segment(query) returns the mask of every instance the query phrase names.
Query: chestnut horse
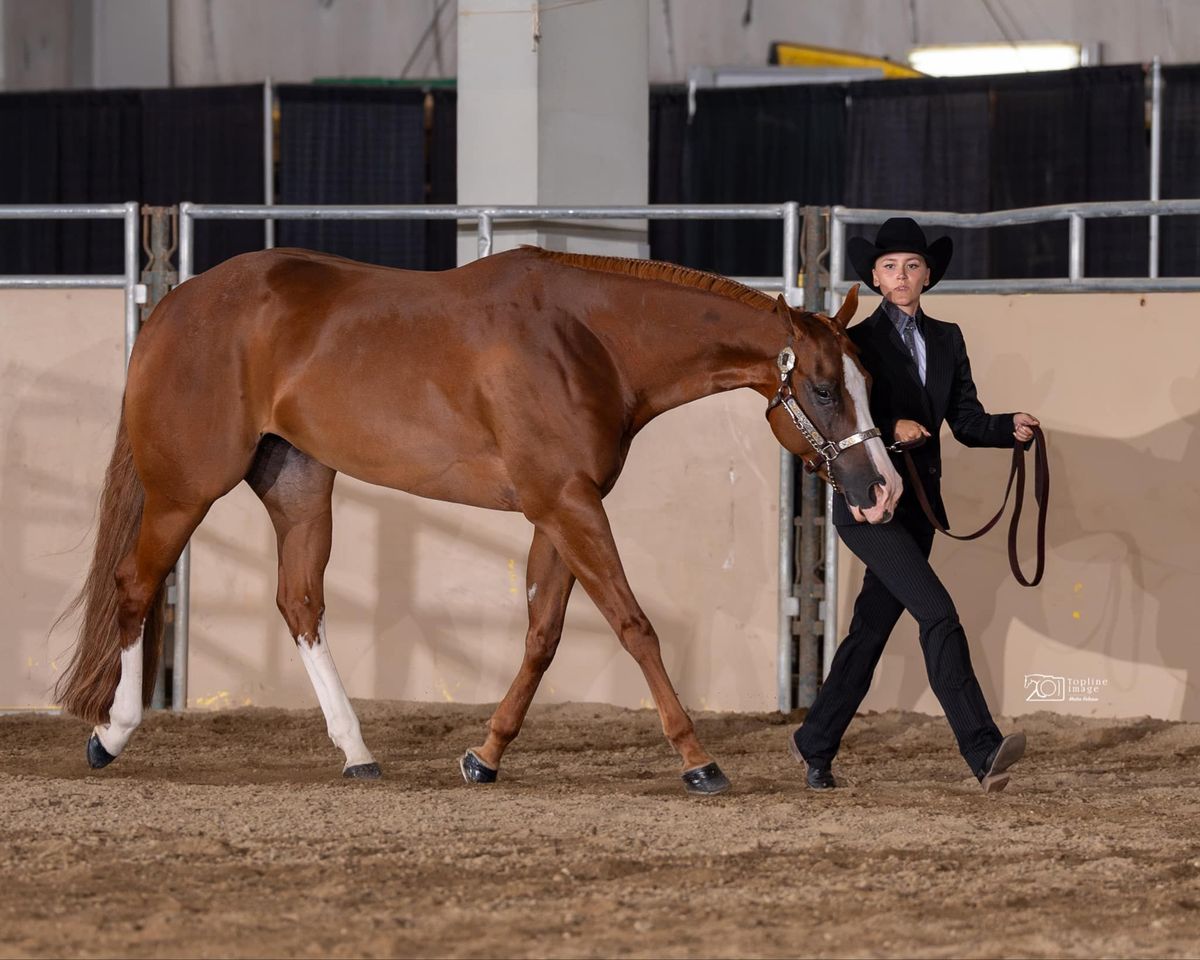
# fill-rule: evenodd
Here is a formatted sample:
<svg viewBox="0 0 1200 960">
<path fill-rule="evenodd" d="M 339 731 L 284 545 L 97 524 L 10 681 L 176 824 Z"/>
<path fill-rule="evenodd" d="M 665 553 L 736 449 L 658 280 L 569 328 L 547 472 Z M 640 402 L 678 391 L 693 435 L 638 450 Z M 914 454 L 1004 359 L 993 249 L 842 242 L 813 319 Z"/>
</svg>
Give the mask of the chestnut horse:
<svg viewBox="0 0 1200 960">
<path fill-rule="evenodd" d="M 156 308 L 133 349 L 115 447 L 103 490 L 95 556 L 76 605 L 84 609 L 80 640 L 57 692 L 64 709 L 96 725 L 86 751 L 93 767 L 106 765 L 124 749 L 150 696 L 161 645 L 163 582 L 210 506 L 244 479 L 261 499 L 278 536 L 278 602 L 326 718 L 330 738 L 345 753 L 344 776 L 380 776 L 331 657 L 324 629 L 323 577 L 332 542 L 331 494 L 337 472 L 430 498 L 523 513 L 535 527 L 527 565 L 529 623 L 523 663 L 488 725 L 486 741 L 459 760 L 467 781 L 492 782 L 558 644 L 569 593 L 578 578 L 646 677 L 667 738 L 680 756 L 690 792 L 717 793 L 729 784 L 700 743 L 664 669 L 657 636 L 626 580 L 601 499 L 615 484 L 636 432 L 665 410 L 717 392 L 748 386 L 770 400 L 768 423 L 781 444 L 841 486 L 861 520 L 887 522 L 902 488 L 869 418 L 866 379 L 843 329 L 858 303 L 854 292 L 834 319 L 801 311 L 727 279 L 664 263 L 520 248 L 444 272 L 413 272 L 372 266 L 310 251 L 277 249 L 238 256 L 177 287 Z M 810 443 L 798 423 L 817 428 Z M 826 437 L 825 461 L 813 449 Z"/>
</svg>

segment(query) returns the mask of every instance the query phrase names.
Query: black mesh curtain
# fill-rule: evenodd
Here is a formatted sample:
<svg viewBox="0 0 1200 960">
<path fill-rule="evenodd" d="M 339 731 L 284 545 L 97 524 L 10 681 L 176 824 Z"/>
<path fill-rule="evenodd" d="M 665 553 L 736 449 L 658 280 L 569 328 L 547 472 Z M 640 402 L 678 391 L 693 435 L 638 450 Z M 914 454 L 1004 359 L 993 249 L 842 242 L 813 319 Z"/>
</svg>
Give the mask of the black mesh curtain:
<svg viewBox="0 0 1200 960">
<path fill-rule="evenodd" d="M 1200 65 L 1162 67 L 1162 147 L 1161 196 L 1165 199 L 1192 199 L 1200 197 Z M 1200 216 L 1160 216 L 1160 275 L 1165 276 L 1200 276 Z"/>
<path fill-rule="evenodd" d="M 788 200 L 821 205 L 842 201 L 846 146 L 844 86 L 791 85 L 774 87 L 697 91 L 695 113 L 686 132 L 682 200 L 691 203 L 783 202 Z M 691 221 L 684 230 L 683 264 L 731 275 L 771 275 L 780 272 L 782 255 L 782 228 L 779 221 L 737 222 Z"/>
<path fill-rule="evenodd" d="M 432 113 L 429 124 L 427 158 L 428 202 L 432 204 L 455 204 L 457 200 L 457 91 L 450 89 L 439 89 L 432 92 Z M 455 221 L 428 221 L 426 228 L 426 269 L 439 270 L 453 268 L 457 262 L 457 227 Z"/>
<path fill-rule="evenodd" d="M 1135 65 L 1065 71 L 1036 75 L 995 78 L 992 82 L 993 112 L 991 163 L 992 209 L 1002 209 L 1068 202 L 1145 199 L 1148 195 L 1148 157 L 1145 121 L 1143 68 Z M 991 240 L 991 275 L 995 277 L 1066 277 L 1068 270 L 1068 228 L 1066 222 L 996 229 Z M 1144 218 L 1089 222 L 1086 232 L 1085 274 L 1098 277 L 1146 275 L 1148 228 Z"/>
<path fill-rule="evenodd" d="M 221 203 L 263 203 L 265 199 L 263 168 L 263 89 L 261 85 L 144 90 L 143 172 L 142 201 L 154 205 L 170 205 L 183 201 Z M 260 221 L 197 221 L 194 234 L 194 272 L 199 272 L 239 253 L 263 248 L 264 228 Z"/>
<path fill-rule="evenodd" d="M 0 202 L 28 204 L 142 202 L 165 205 L 187 200 L 202 202 L 263 202 L 262 91 L 261 86 L 130 91 L 115 90 L 2 95 L 0 99 L 0 134 L 8 148 L 0 152 Z M 120 273 L 124 271 L 121 221 L 0 221 L 0 271 L 7 273 Z M 237 253 L 262 247 L 262 225 L 243 223 L 198 223 L 196 233 L 196 269 L 201 270 Z"/>
<path fill-rule="evenodd" d="M 651 89 L 649 108 L 649 154 L 648 197 L 649 203 L 680 204 L 684 202 L 683 191 L 685 140 L 688 125 L 686 88 L 678 87 L 657 87 Z M 651 220 L 647 226 L 651 258 L 679 263 L 685 255 L 683 246 L 685 225 L 682 221 Z"/>
<path fill-rule="evenodd" d="M 411 88 L 318 85 L 314 86 L 280 85 L 277 89 L 280 106 L 279 202 L 293 204 L 416 204 L 425 202 L 425 93 Z M 279 246 L 299 246 L 384 265 L 420 269 L 426 265 L 426 223 L 418 221 L 278 221 L 277 234 Z"/>
<path fill-rule="evenodd" d="M 989 98 L 986 80 L 889 80 L 854 84 L 849 87 L 846 184 L 842 203 L 849 207 L 980 212 L 989 208 Z M 987 275 L 987 238 L 981 230 L 926 228 L 930 240 L 947 233 L 954 239 L 954 254 L 947 277 L 978 278 Z M 847 238 L 856 235 L 874 237 L 879 225 L 852 226 L 847 228 Z M 848 266 L 846 276 L 856 279 Z"/>
<path fill-rule="evenodd" d="M 0 204 L 93 203 L 121 202 L 139 197 L 141 172 L 140 153 L 142 118 L 139 92 L 114 90 L 0 95 L 0 137 L 6 145 L 0 152 Z M 122 273 L 124 269 L 121 221 L 55 221 L 0 221 L 0 273 Z"/>
</svg>

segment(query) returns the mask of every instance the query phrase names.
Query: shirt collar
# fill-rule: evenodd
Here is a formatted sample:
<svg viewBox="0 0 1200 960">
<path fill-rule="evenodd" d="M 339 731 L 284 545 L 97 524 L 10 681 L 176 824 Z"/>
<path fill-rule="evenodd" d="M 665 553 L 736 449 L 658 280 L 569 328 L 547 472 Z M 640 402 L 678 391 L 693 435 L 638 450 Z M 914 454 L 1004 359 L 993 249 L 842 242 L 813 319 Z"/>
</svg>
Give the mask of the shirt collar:
<svg viewBox="0 0 1200 960">
<path fill-rule="evenodd" d="M 890 301 L 885 299 L 882 304 L 885 313 L 898 332 L 902 333 L 908 322 L 912 319 L 915 323 L 917 331 L 923 333 L 923 324 L 924 316 L 920 305 L 912 318 L 899 307 Z"/>
</svg>

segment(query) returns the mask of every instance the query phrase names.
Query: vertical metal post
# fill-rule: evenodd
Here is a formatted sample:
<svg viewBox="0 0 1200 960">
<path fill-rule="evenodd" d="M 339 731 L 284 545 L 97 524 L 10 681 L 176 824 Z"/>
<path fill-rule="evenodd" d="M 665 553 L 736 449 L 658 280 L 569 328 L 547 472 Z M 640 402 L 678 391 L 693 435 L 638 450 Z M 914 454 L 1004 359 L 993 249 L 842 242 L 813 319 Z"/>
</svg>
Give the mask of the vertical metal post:
<svg viewBox="0 0 1200 960">
<path fill-rule="evenodd" d="M 839 218 L 839 212 L 845 208 L 839 206 L 835 206 L 830 209 L 829 244 L 829 270 L 828 311 L 832 315 L 837 305 L 838 294 L 837 287 L 843 280 L 845 249 L 845 225 Z"/>
<path fill-rule="evenodd" d="M 177 209 L 170 207 L 145 206 L 141 209 L 143 240 L 143 248 L 147 256 L 141 275 L 142 291 L 140 317 L 141 325 L 147 321 L 156 307 L 178 281 L 178 273 L 173 269 L 171 259 L 177 250 L 178 236 Z M 168 656 L 159 656 L 151 702 L 152 709 L 162 709 L 167 706 L 168 690 Z M 168 599 L 171 611 L 169 620 L 172 640 L 174 636 L 174 580 L 172 574 L 168 579 Z"/>
<path fill-rule="evenodd" d="M 792 454 L 781 446 L 779 451 L 778 552 L 779 581 L 778 588 L 777 673 L 777 701 L 780 712 L 789 712 L 793 707 L 793 641 L 792 624 L 796 610 L 793 595 L 794 565 L 794 481 L 795 473 Z"/>
<path fill-rule="evenodd" d="M 189 634 L 190 622 L 190 543 L 185 546 L 175 567 L 175 610 L 171 706 L 174 711 L 183 711 L 187 707 Z M 194 221 L 191 216 L 190 203 L 182 202 L 179 209 L 179 283 L 183 283 L 193 275 L 193 237 Z"/>
<path fill-rule="evenodd" d="M 833 490 L 826 485 L 824 511 L 824 584 L 821 617 L 823 624 L 822 657 L 822 679 L 827 678 L 837 648 L 838 636 L 838 541 L 832 518 L 833 506 Z M 842 207 L 836 206 L 830 210 L 830 248 L 829 311 L 831 315 L 840 305 L 842 298 L 836 287 L 843 279 L 845 248 L 845 224 L 838 218 Z"/>
<path fill-rule="evenodd" d="M 272 78 L 268 75 L 264 81 L 263 94 L 263 145 L 264 167 L 264 204 L 271 205 L 275 204 L 274 181 L 274 93 Z M 275 247 L 275 221 L 271 219 L 264 219 L 264 248 L 269 249 Z"/>
<path fill-rule="evenodd" d="M 784 204 L 783 221 L 783 263 L 784 293 L 785 298 L 790 305 L 799 305 L 797 301 L 797 289 L 800 258 L 799 254 L 800 232 L 800 213 L 799 204 L 793 201 Z"/>
<path fill-rule="evenodd" d="M 818 570 L 822 550 L 823 506 L 821 495 L 821 481 L 814 475 L 799 469 L 794 469 L 800 488 L 800 511 L 796 526 L 798 541 L 798 569 L 793 581 L 798 603 L 794 630 L 797 655 L 796 707 L 811 707 L 816 697 L 820 676 L 820 654 L 817 636 L 820 619 L 819 605 L 821 586 Z M 804 208 L 803 247 L 804 281 L 804 309 L 814 312 L 823 311 L 825 306 L 821 280 L 820 261 L 824 238 L 824 216 L 820 207 L 810 206 Z"/>
<path fill-rule="evenodd" d="M 1084 256 L 1085 252 L 1084 237 L 1085 220 L 1080 213 L 1071 213 L 1069 220 L 1069 278 L 1073 283 L 1082 279 L 1084 275 Z"/>
<path fill-rule="evenodd" d="M 831 486 L 826 485 L 824 512 L 825 517 L 824 536 L 824 585 L 822 611 L 823 632 L 822 653 L 822 679 L 827 678 L 837 649 L 838 641 L 838 539 L 832 518 L 833 508 L 833 491 Z"/>
<path fill-rule="evenodd" d="M 173 711 L 180 712 L 186 709 L 188 688 L 188 655 L 190 618 L 189 614 L 190 594 L 190 541 L 184 548 L 175 566 L 175 613 L 172 676 L 172 694 L 171 707 Z"/>
<path fill-rule="evenodd" d="M 139 209 L 137 202 L 129 201 L 124 204 L 124 240 L 125 250 L 124 263 L 125 285 L 124 289 L 125 319 L 124 361 L 127 368 L 138 331 L 139 317 L 138 303 L 140 250 Z"/>
<path fill-rule="evenodd" d="M 1161 140 L 1162 82 L 1161 59 L 1157 55 L 1152 60 L 1151 83 L 1150 174 L 1149 197 L 1150 201 L 1159 201 L 1161 197 Z M 1159 275 L 1160 217 L 1156 214 L 1149 217 L 1149 258 L 1148 277 L 1156 279 Z"/>
<path fill-rule="evenodd" d="M 478 258 L 483 258 L 492 254 L 493 238 L 493 222 L 492 215 L 486 211 L 480 211 L 477 223 L 477 248 Z"/>
<path fill-rule="evenodd" d="M 794 594 L 795 566 L 795 464 L 793 454 L 780 446 L 779 457 L 778 541 L 777 701 L 780 712 L 789 712 L 794 707 L 794 646 L 793 621 L 797 612 Z M 795 295 L 799 262 L 799 208 L 796 202 L 783 205 L 783 247 L 782 280 L 785 300 L 791 305 Z"/>
</svg>

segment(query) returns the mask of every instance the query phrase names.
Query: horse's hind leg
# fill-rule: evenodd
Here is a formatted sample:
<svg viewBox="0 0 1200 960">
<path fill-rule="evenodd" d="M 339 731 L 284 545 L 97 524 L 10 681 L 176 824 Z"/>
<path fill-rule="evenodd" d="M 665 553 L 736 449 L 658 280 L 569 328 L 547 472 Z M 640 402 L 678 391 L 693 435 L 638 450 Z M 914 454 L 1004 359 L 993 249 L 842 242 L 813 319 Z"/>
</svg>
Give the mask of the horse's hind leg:
<svg viewBox="0 0 1200 960">
<path fill-rule="evenodd" d="M 467 751 L 460 761 L 460 769 L 467 782 L 494 782 L 501 758 L 506 748 L 517 735 L 542 677 L 552 661 L 560 639 L 566 607 L 575 578 L 545 533 L 536 527 L 527 562 L 527 590 L 529 621 L 524 657 L 518 673 L 490 720 L 485 745 Z"/>
<path fill-rule="evenodd" d="M 109 722 L 95 727 L 87 748 L 89 764 L 95 768 L 104 767 L 122 752 L 143 718 L 143 630 L 152 603 L 187 542 L 209 508 L 209 503 L 188 505 L 148 492 L 143 507 L 137 540 L 133 549 L 119 564 L 116 572 L 118 609 L 117 618 L 121 639 L 120 676 L 109 712 Z M 156 636 L 150 642 L 159 642 Z"/>
<path fill-rule="evenodd" d="M 557 550 L 616 633 L 623 647 L 630 653 L 641 668 L 657 706 L 664 733 L 683 760 L 683 779 L 689 793 L 712 794 L 728 789 L 729 781 L 700 745 L 691 720 L 680 703 L 662 661 L 658 637 L 628 584 L 597 487 L 587 478 L 575 478 L 563 484 L 555 499 L 530 517 L 548 535 Z"/>
<path fill-rule="evenodd" d="M 336 472 L 303 453 L 280 438 L 269 435 L 263 439 L 246 479 L 267 508 L 277 536 L 279 567 L 277 603 L 293 637 L 325 717 L 330 738 L 345 754 L 344 777 L 375 779 L 381 771 L 361 738 L 360 724 L 342 684 L 328 647 L 324 626 L 323 576 L 330 555 L 332 532 L 331 496 Z"/>
</svg>

